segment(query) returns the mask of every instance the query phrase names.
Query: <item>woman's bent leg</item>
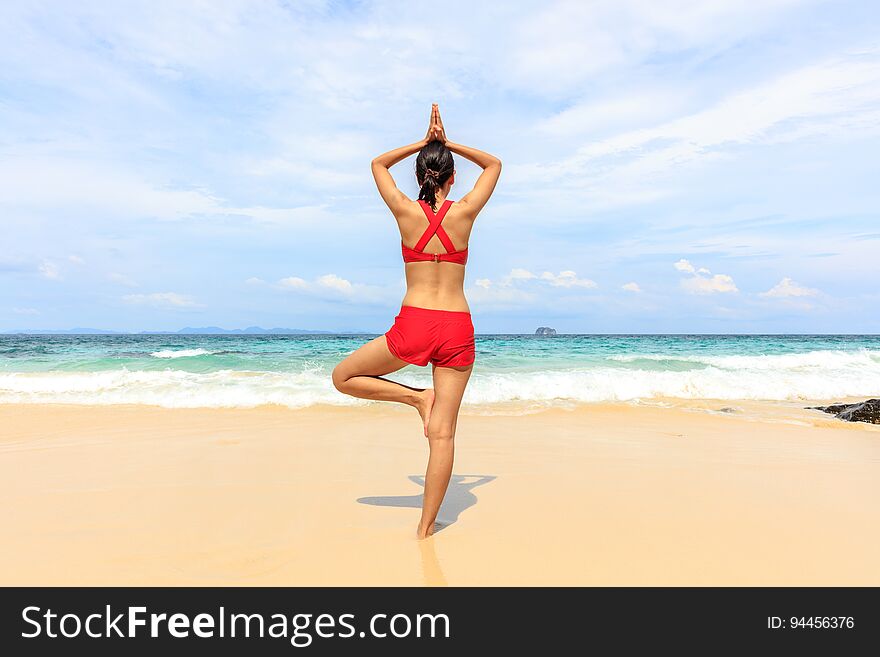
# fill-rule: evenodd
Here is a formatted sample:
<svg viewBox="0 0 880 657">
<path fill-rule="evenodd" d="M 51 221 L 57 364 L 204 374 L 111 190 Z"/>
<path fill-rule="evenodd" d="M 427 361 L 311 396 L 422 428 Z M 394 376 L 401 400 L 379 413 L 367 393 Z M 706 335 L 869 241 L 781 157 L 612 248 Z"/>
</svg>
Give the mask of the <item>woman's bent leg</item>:
<svg viewBox="0 0 880 657">
<path fill-rule="evenodd" d="M 433 390 L 412 387 L 385 379 L 380 376 L 402 369 L 409 363 L 394 356 L 387 347 L 386 338 L 382 335 L 366 343 L 339 363 L 333 371 L 332 378 L 335 388 L 341 392 L 355 397 L 373 400 L 399 402 L 415 407 L 422 418 L 426 436 L 434 397 Z"/>
<path fill-rule="evenodd" d="M 433 535 L 436 518 L 447 489 L 452 472 L 454 456 L 454 439 L 460 405 L 473 365 L 463 367 L 435 367 L 433 373 L 435 398 L 428 429 L 428 434 L 430 453 L 425 479 L 422 515 L 417 530 L 418 539 Z"/>
</svg>

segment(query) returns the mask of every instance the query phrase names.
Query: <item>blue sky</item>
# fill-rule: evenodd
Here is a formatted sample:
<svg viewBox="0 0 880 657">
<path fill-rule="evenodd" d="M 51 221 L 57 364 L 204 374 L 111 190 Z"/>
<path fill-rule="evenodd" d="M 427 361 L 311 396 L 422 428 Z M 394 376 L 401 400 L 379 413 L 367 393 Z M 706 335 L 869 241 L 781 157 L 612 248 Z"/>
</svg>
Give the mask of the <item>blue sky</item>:
<svg viewBox="0 0 880 657">
<path fill-rule="evenodd" d="M 764 1 L 619 1 L 605 2 L 485 3 L 357 2 L 3 2 L 0 12 L 0 330 L 83 326 L 122 330 L 165 330 L 206 325 L 385 331 L 405 291 L 395 222 L 375 189 L 368 165 L 374 155 L 424 137 L 431 102 L 439 102 L 450 139 L 489 151 L 505 162 L 496 193 L 478 218 L 471 241 L 466 288 L 477 332 L 530 332 L 545 324 L 567 332 L 880 332 L 880 5 L 872 2 Z M 453 199 L 469 190 L 479 170 L 459 157 Z M 413 198 L 416 194 L 412 157 L 391 169 L 399 186 Z"/>
</svg>

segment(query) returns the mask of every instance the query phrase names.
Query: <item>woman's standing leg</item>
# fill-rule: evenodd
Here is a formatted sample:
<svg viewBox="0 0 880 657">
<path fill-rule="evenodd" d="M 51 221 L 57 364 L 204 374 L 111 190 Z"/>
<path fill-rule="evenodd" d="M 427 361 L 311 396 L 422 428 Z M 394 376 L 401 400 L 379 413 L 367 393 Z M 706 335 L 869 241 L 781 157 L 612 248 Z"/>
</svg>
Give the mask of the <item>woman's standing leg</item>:
<svg viewBox="0 0 880 657">
<path fill-rule="evenodd" d="M 333 384 L 340 392 L 359 398 L 384 401 L 394 401 L 407 404 L 417 409 L 423 421 L 426 436 L 434 397 L 433 389 L 415 388 L 379 377 L 406 367 L 408 363 L 394 356 L 387 347 L 386 338 L 382 335 L 368 342 L 349 355 L 334 368 L 332 375 Z"/>
<path fill-rule="evenodd" d="M 465 367 L 434 367 L 433 373 L 434 389 L 434 403 L 427 431 L 430 453 L 425 479 L 422 515 L 417 530 L 417 538 L 424 538 L 433 534 L 436 517 L 447 489 L 452 472 L 454 456 L 454 438 L 461 401 L 473 367 L 472 364 Z"/>
</svg>

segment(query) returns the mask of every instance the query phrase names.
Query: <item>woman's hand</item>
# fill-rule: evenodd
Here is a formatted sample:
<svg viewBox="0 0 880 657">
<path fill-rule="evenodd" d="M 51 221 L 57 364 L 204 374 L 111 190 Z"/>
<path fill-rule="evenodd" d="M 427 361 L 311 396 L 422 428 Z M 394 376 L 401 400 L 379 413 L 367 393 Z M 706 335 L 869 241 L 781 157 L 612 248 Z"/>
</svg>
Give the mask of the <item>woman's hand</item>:
<svg viewBox="0 0 880 657">
<path fill-rule="evenodd" d="M 435 103 L 433 107 L 434 119 L 434 138 L 445 145 L 447 141 L 447 139 L 445 131 L 439 111 L 439 106 Z"/>
<path fill-rule="evenodd" d="M 444 146 L 447 140 L 444 128 L 440 117 L 438 103 L 432 104 L 431 116 L 428 131 L 425 139 L 426 143 L 435 140 L 440 141 Z"/>
</svg>

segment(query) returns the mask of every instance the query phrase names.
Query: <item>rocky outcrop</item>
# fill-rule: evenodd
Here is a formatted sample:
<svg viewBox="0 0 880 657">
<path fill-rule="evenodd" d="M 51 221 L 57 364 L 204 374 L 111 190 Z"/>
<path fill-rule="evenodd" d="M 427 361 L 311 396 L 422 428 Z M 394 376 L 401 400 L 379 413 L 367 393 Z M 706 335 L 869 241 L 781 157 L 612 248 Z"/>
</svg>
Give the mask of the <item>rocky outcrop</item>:
<svg viewBox="0 0 880 657">
<path fill-rule="evenodd" d="M 870 399 L 863 402 L 851 404 L 839 404 L 822 407 L 807 407 L 810 408 L 820 410 L 833 415 L 843 420 L 855 422 L 863 422 L 875 424 L 880 424 L 880 399 Z"/>
<path fill-rule="evenodd" d="M 536 330 L 535 335 L 540 336 L 556 336 L 558 332 L 554 329 L 549 327 L 540 327 Z"/>
</svg>

